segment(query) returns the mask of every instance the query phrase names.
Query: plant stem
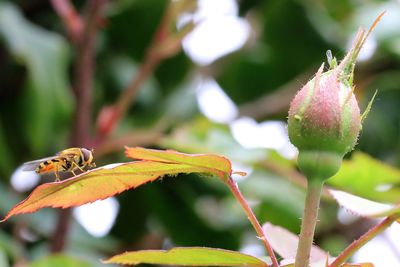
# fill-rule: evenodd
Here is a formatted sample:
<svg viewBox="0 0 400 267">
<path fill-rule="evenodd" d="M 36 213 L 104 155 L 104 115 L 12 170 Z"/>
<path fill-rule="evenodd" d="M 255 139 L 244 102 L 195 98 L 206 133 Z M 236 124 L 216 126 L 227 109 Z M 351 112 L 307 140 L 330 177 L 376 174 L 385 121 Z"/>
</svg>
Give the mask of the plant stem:
<svg viewBox="0 0 400 267">
<path fill-rule="evenodd" d="M 183 28 L 177 33 L 171 31 L 170 27 L 177 18 L 176 10 L 177 1 L 171 1 L 165 10 L 162 18 L 155 32 L 152 40 L 148 47 L 143 61 L 138 70 L 136 75 L 124 90 L 116 102 L 112 106 L 104 107 L 99 114 L 97 121 L 98 121 L 98 131 L 96 141 L 101 143 L 115 128 L 128 110 L 130 106 L 135 99 L 142 85 L 164 59 L 168 58 L 178 53 L 181 49 L 181 43 L 183 39 L 193 28 L 193 26 L 188 26 Z M 186 9 L 182 7 L 189 8 L 191 4 L 189 3 L 181 7 L 182 12 Z"/>
<path fill-rule="evenodd" d="M 272 261 L 274 267 L 279 267 L 278 261 L 272 248 L 266 237 L 264 232 L 259 222 L 253 212 L 251 208 L 244 197 L 241 193 L 237 185 L 230 176 L 227 182 L 227 183 L 231 191 L 242 207 L 248 218 L 255 230 L 258 236 L 262 241 Z"/>
<path fill-rule="evenodd" d="M 94 49 L 95 39 L 97 32 L 97 23 L 102 15 L 102 12 L 106 2 L 105 0 L 90 0 L 87 4 L 87 12 L 82 37 L 76 48 L 78 52 L 75 68 L 74 86 L 73 87 L 76 97 L 76 109 L 73 128 L 72 145 L 75 146 L 89 146 L 91 142 L 89 139 L 89 130 L 91 125 L 92 109 L 92 92 L 93 76 L 95 67 L 94 54 Z"/>
<path fill-rule="evenodd" d="M 87 11 L 84 23 L 84 29 L 75 48 L 79 51 L 76 62 L 74 77 L 74 84 L 73 88 L 75 93 L 77 105 L 74 116 L 71 144 L 73 146 L 86 147 L 90 146 L 90 142 L 89 128 L 91 124 L 91 114 L 92 108 L 91 104 L 92 96 L 92 82 L 94 70 L 94 49 L 95 37 L 97 32 L 97 28 L 96 24 L 102 14 L 103 8 L 106 2 L 105 0 L 90 0 L 87 4 Z M 65 248 L 70 227 L 72 211 L 71 209 L 61 209 L 58 214 L 58 220 L 52 238 L 50 246 L 50 251 L 54 253 L 60 252 Z"/>
<path fill-rule="evenodd" d="M 52 238 L 50 245 L 50 251 L 53 253 L 57 253 L 61 252 L 64 248 L 66 244 L 68 233 L 69 233 L 71 216 L 72 214 L 72 209 L 70 208 L 66 208 L 68 209 L 63 209 L 58 211 L 57 222 L 56 227 L 53 233 Z"/>
<path fill-rule="evenodd" d="M 364 234 L 358 239 L 354 241 L 343 251 L 340 254 L 329 266 L 330 267 L 338 267 L 343 263 L 350 257 L 360 248 L 368 242 L 386 229 L 395 221 L 400 217 L 400 215 L 396 214 L 388 217 L 372 228 Z"/>
<path fill-rule="evenodd" d="M 71 40 L 75 44 L 77 44 L 82 36 L 82 32 L 83 24 L 80 16 L 75 9 L 72 3 L 68 0 L 50 0 L 51 3 L 55 11 L 62 20 L 68 34 Z"/>
<path fill-rule="evenodd" d="M 318 216 L 318 212 L 322 189 L 323 187 L 323 182 L 319 179 L 309 179 L 308 182 L 304 212 L 298 246 L 295 262 L 295 267 L 309 267 L 310 253 L 312 244 L 314 236 L 315 229 Z"/>
</svg>

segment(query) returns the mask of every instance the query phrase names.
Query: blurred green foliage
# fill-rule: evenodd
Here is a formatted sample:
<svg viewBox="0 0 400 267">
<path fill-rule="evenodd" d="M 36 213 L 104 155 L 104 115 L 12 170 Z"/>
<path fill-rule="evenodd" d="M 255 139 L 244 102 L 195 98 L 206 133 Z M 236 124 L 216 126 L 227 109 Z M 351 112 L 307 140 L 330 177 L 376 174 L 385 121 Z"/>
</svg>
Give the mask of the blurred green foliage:
<svg viewBox="0 0 400 267">
<path fill-rule="evenodd" d="M 207 66 L 198 66 L 182 51 L 160 63 L 143 86 L 120 125 L 110 139 L 136 132 L 157 132 L 162 125 L 162 138 L 153 141 L 134 144 L 173 149 L 194 153 L 214 152 L 225 155 L 236 163 L 247 166 L 253 171 L 239 185 L 252 204 L 261 222 L 269 221 L 298 233 L 304 195 L 303 188 L 287 180 L 287 176 L 265 167 L 262 162 L 270 160 L 276 152 L 265 149 L 245 149 L 233 138 L 228 126 L 210 122 L 199 114 L 196 104 L 196 80 L 201 75 L 208 75 L 216 80 L 238 106 L 241 113 L 241 106 L 288 88 L 293 92 L 278 99 L 286 108 L 296 90 L 309 79 L 325 59 L 325 51 L 330 48 L 336 58 L 342 58 L 351 37 L 360 25 L 368 27 L 380 11 L 387 9 L 387 13 L 371 38 L 377 45 L 374 56 L 359 64 L 355 74 L 356 93 L 362 110 L 375 90 L 379 90 L 377 98 L 365 123 L 357 148 L 396 167 L 400 165 L 400 14 L 400 8 L 395 1 L 329 1 L 279 0 L 259 1 L 239 1 L 238 8 L 240 16 L 248 21 L 252 30 L 251 39 L 243 48 L 219 59 Z M 47 258 L 57 214 L 57 210 L 43 210 L 35 214 L 17 217 L 5 224 L 0 225 L 0 266 L 27 261 L 32 267 L 53 266 L 88 266 L 102 266 L 98 260 L 128 249 L 156 248 L 183 245 L 210 246 L 233 249 L 240 249 L 249 244 L 259 244 L 249 223 L 227 189 L 221 183 L 208 178 L 193 176 L 179 176 L 144 186 L 118 196 L 120 210 L 110 234 L 102 238 L 93 237 L 74 221 L 72 225 L 65 255 Z M 77 52 L 69 40 L 62 22 L 48 1 L 0 1 L 0 217 L 28 193 L 15 191 L 10 184 L 10 178 L 14 170 L 23 162 L 51 155 L 68 146 L 71 135 L 75 102 L 71 89 Z M 95 121 L 102 106 L 113 104 L 130 81 L 135 77 L 162 17 L 168 2 L 163 0 L 138 0 L 134 1 L 109 1 L 96 40 L 95 52 L 96 66 L 94 79 L 91 135 L 95 136 Z M 337 247 L 351 241 L 336 232 L 344 227 L 336 220 L 337 205 L 329 200 L 324 202 L 321 212 L 318 240 L 327 247 Z M 365 164 L 356 160 L 345 165 L 347 179 L 373 179 L 378 175 L 383 183 L 394 183 L 393 192 L 398 192 L 398 170 L 376 169 L 372 164 L 365 175 Z M 268 113 L 260 110 L 255 113 L 258 120 L 278 119 L 286 121 L 287 109 L 280 108 Z M 122 145 L 96 161 L 101 164 L 122 161 Z M 276 164 L 288 170 L 294 170 L 292 162 L 280 158 Z M 387 200 L 374 193 L 364 190 L 362 196 Z M 73 1 L 79 11 L 84 9 L 85 1 Z M 332 185 L 344 186 L 336 177 Z M 353 182 L 350 190 L 361 192 Z M 398 197 L 391 197 L 389 201 L 397 201 Z M 377 183 L 367 182 L 372 187 Z"/>
</svg>

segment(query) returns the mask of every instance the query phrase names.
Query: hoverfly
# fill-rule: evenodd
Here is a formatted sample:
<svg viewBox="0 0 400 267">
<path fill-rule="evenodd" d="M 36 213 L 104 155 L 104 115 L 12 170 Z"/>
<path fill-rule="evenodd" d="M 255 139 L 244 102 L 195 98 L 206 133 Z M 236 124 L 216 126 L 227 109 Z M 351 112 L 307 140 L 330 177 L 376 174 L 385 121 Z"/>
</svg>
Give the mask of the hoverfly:
<svg viewBox="0 0 400 267">
<path fill-rule="evenodd" d="M 68 148 L 57 153 L 55 156 L 41 159 L 24 163 L 22 170 L 27 171 L 34 171 L 39 174 L 45 173 L 54 172 L 56 177 L 55 181 L 60 181 L 59 172 L 72 172 L 73 176 L 77 175 L 73 172 L 79 169 L 82 173 L 85 167 L 97 167 L 93 161 L 93 150 L 89 150 L 85 148 Z"/>
</svg>

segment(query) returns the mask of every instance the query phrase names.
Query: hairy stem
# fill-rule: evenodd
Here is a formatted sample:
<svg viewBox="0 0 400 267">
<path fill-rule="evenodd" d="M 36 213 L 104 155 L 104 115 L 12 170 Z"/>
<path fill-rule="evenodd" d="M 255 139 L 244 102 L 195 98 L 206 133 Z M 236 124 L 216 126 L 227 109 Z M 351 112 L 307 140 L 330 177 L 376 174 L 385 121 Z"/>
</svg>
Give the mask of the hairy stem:
<svg viewBox="0 0 400 267">
<path fill-rule="evenodd" d="M 372 228 L 363 235 L 358 239 L 354 241 L 343 251 L 340 254 L 329 266 L 330 267 L 338 267 L 354 254 L 355 252 L 368 242 L 386 229 L 395 221 L 400 217 L 400 215 L 396 214 L 391 216 L 390 216 Z"/>
<path fill-rule="evenodd" d="M 298 246 L 295 262 L 295 267 L 309 267 L 310 253 L 314 236 L 315 229 L 318 216 L 318 212 L 321 195 L 323 184 L 319 179 L 309 179 L 308 182 L 306 197 L 304 212 Z"/>
<path fill-rule="evenodd" d="M 259 222 L 253 212 L 251 208 L 244 197 L 241 193 L 237 185 L 230 176 L 227 182 L 228 185 L 231 191 L 237 200 L 240 204 L 246 214 L 248 218 L 255 230 L 258 236 L 262 241 L 272 261 L 274 267 L 279 267 L 279 265 L 275 254 L 272 248 L 265 235 L 264 231 L 261 226 Z"/>
</svg>

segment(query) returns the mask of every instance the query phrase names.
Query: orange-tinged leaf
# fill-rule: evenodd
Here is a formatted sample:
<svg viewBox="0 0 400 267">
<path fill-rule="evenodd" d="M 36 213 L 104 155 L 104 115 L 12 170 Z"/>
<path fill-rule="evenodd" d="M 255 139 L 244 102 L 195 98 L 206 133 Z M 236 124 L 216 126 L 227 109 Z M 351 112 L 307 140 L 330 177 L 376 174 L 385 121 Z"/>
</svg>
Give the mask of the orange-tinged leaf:
<svg viewBox="0 0 400 267">
<path fill-rule="evenodd" d="M 200 247 L 183 247 L 179 248 L 174 248 L 170 250 L 147 250 L 128 252 L 114 256 L 103 263 L 111 263 L 133 265 L 144 263 L 149 264 L 169 265 L 192 266 L 248 266 L 263 267 L 268 266 L 265 262 L 253 256 L 234 251 L 220 249 Z"/>
<path fill-rule="evenodd" d="M 134 159 L 167 163 L 174 164 L 186 164 L 195 167 L 200 168 L 204 168 L 204 172 L 208 173 L 212 173 L 218 176 L 223 179 L 225 179 L 232 174 L 231 165 L 230 161 L 222 156 L 210 154 L 191 154 L 181 153 L 176 151 L 170 150 L 159 150 L 147 149 L 140 147 L 133 147 L 135 148 L 126 147 L 126 156 Z"/>
<path fill-rule="evenodd" d="M 6 220 L 12 216 L 18 214 L 34 212 L 41 208 L 48 207 L 66 208 L 86 204 L 115 195 L 129 189 L 134 188 L 157 179 L 166 175 L 175 175 L 181 173 L 204 173 L 213 175 L 217 175 L 222 178 L 230 175 L 230 163 L 227 159 L 213 155 L 191 155 L 168 151 L 167 155 L 178 155 L 178 159 L 183 158 L 183 160 L 167 161 L 168 160 L 161 161 L 155 156 L 152 157 L 146 156 L 145 149 L 135 149 L 142 153 L 142 160 L 127 163 L 113 164 L 88 171 L 69 179 L 58 182 L 43 184 L 34 189 L 32 193 L 23 201 L 13 207 L 1 222 Z M 215 161 L 219 162 L 218 169 L 214 169 Z M 156 150 L 151 150 L 157 156 Z M 210 161 L 211 166 L 207 165 Z M 187 160 L 188 156 L 191 160 Z"/>
</svg>

